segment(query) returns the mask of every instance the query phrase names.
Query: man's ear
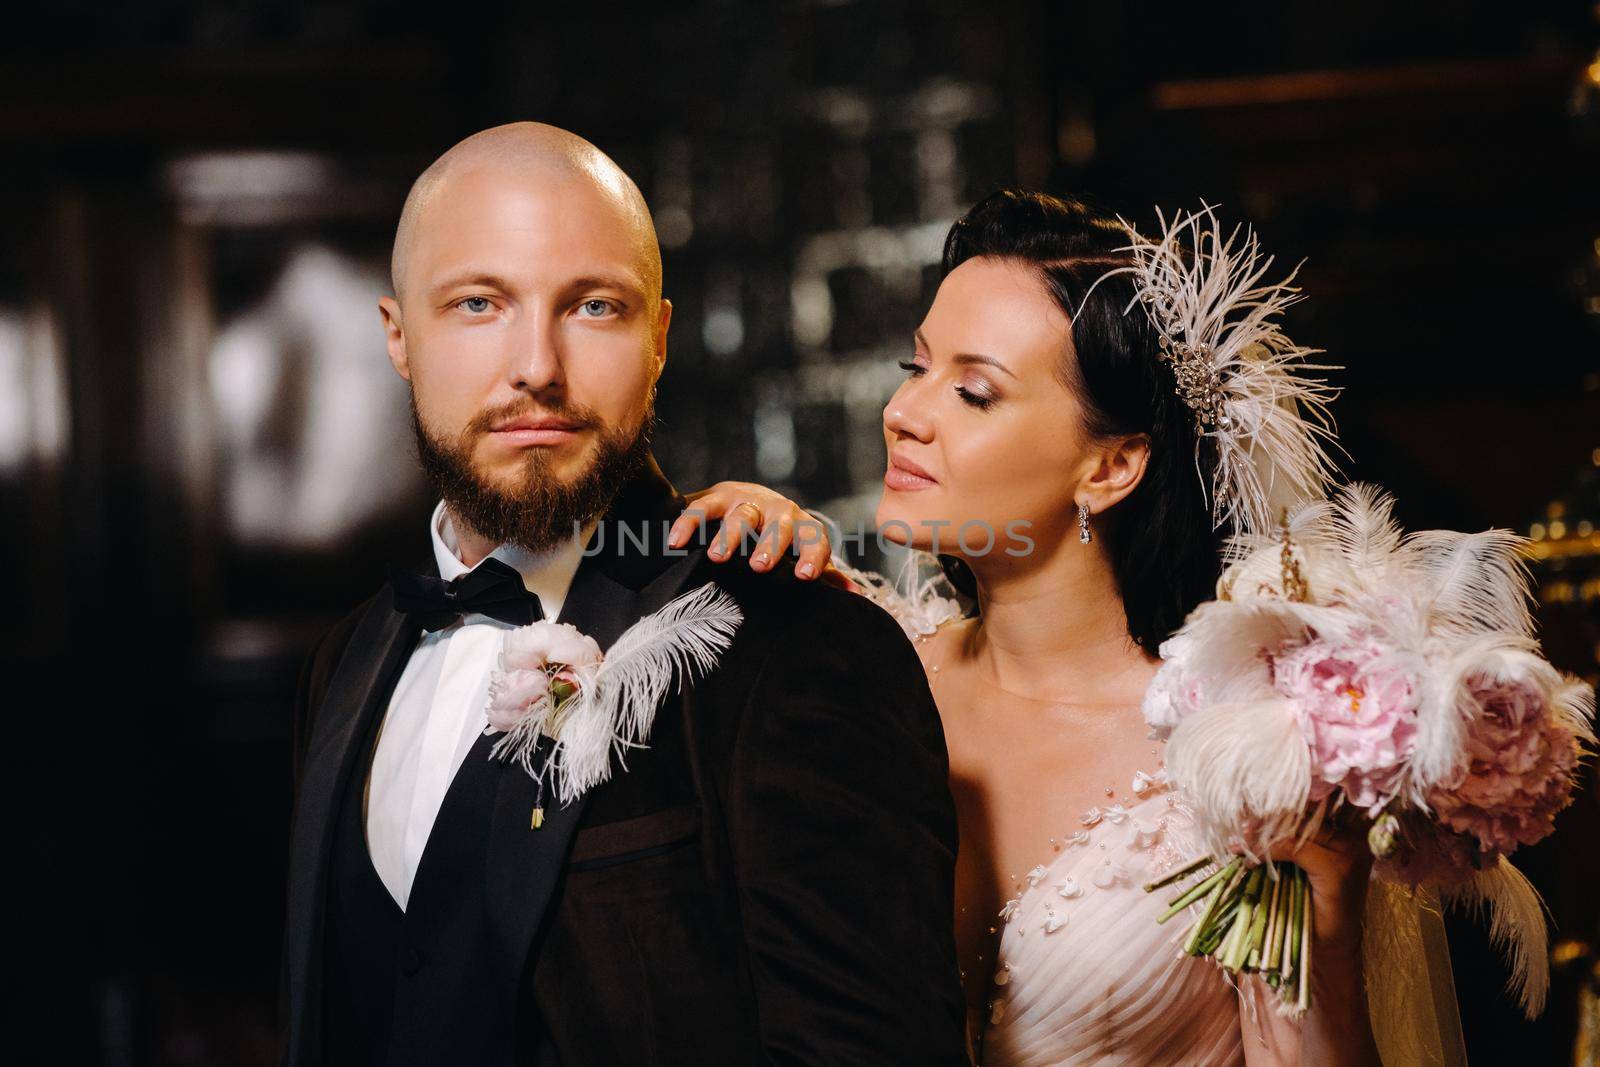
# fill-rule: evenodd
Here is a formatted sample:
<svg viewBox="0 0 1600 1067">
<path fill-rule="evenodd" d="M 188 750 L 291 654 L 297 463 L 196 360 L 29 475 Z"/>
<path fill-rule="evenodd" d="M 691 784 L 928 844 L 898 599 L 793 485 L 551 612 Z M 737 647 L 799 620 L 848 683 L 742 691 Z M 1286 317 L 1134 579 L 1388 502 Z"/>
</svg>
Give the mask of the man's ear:
<svg viewBox="0 0 1600 1067">
<path fill-rule="evenodd" d="M 1100 514 L 1127 497 L 1141 481 L 1149 460 L 1151 443 L 1147 434 L 1136 434 L 1108 441 L 1101 449 L 1097 465 L 1081 486 L 1077 500 L 1088 505 L 1092 513 Z"/>
<path fill-rule="evenodd" d="M 401 310 L 397 300 L 391 297 L 382 297 L 378 303 L 384 326 L 388 356 L 396 372 L 409 383 L 411 376 L 404 338 Z"/>
<path fill-rule="evenodd" d="M 673 309 L 671 301 L 663 298 L 660 302 L 659 316 L 656 333 L 655 363 L 654 376 L 658 380 L 663 371 L 667 357 L 667 338 Z"/>
</svg>

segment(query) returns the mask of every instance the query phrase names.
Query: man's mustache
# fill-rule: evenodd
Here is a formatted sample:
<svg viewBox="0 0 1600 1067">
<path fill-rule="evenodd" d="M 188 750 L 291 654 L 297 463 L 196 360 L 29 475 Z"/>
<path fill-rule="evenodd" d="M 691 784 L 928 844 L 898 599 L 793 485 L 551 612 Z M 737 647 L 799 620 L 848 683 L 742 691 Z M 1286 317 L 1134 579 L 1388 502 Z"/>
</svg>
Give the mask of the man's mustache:
<svg viewBox="0 0 1600 1067">
<path fill-rule="evenodd" d="M 583 405 L 570 405 L 552 406 L 516 402 L 499 407 L 482 411 L 467 424 L 467 434 L 482 435 L 493 431 L 495 427 L 514 420 L 526 418 L 553 418 L 576 424 L 578 428 L 587 429 L 604 424 L 596 410 Z"/>
</svg>

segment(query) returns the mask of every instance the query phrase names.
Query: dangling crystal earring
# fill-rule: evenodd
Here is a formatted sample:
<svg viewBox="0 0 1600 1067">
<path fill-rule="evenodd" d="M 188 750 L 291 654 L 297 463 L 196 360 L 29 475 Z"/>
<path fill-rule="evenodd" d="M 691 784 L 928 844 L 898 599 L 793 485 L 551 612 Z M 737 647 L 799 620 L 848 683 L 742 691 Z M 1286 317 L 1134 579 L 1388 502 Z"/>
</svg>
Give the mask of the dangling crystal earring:
<svg viewBox="0 0 1600 1067">
<path fill-rule="evenodd" d="M 1078 508 L 1079 541 L 1085 545 L 1092 541 L 1092 534 L 1089 527 L 1089 509 L 1087 504 L 1079 502 Z"/>
</svg>

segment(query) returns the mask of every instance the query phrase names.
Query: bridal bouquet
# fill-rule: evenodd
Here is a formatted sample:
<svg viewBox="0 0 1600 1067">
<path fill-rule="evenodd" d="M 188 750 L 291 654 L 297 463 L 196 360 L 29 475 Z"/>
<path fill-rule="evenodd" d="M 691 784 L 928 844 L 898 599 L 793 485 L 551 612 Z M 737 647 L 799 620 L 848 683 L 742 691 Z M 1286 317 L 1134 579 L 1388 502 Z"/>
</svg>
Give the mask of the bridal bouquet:
<svg viewBox="0 0 1600 1067">
<path fill-rule="evenodd" d="M 730 642 L 743 617 L 734 599 L 709 581 L 632 624 L 603 655 L 597 642 L 570 624 L 541 620 L 506 633 L 497 669 L 491 672 L 485 734 L 504 732 L 491 750 L 491 758 L 514 760 L 539 782 L 540 806 L 533 810 L 532 825 L 536 830 L 543 822 L 542 798 L 546 779 L 553 770 L 564 805 L 610 776 L 611 756 L 640 745 L 649 734 L 658 704 L 676 679 L 709 672 Z M 543 739 L 552 743 L 536 770 L 535 759 Z"/>
<path fill-rule="evenodd" d="M 1549 665 L 1533 636 L 1528 579 L 1518 557 L 1520 539 L 1504 531 L 1403 533 L 1392 518 L 1392 499 L 1369 487 L 1352 486 L 1285 519 L 1277 535 L 1234 537 L 1216 600 L 1202 604 L 1161 650 L 1164 662 L 1145 698 L 1145 719 L 1168 744 L 1166 764 L 1172 782 L 1189 793 L 1209 855 L 1145 888 L 1151 891 L 1198 875 L 1199 881 L 1175 897 L 1162 919 L 1199 910 L 1183 947 L 1192 955 L 1212 956 L 1231 972 L 1259 972 L 1294 1015 L 1308 1007 L 1312 911 L 1308 879 L 1295 865 L 1263 858 L 1276 845 L 1308 840 L 1331 816 L 1366 826 L 1378 878 L 1492 912 L 1491 936 L 1507 950 L 1513 970 L 1511 985 L 1530 1016 L 1540 1011 L 1548 982 L 1543 911 L 1536 892 L 1505 857 L 1551 833 L 1555 814 L 1570 802 L 1575 770 L 1592 733 L 1594 690 Z"/>
</svg>

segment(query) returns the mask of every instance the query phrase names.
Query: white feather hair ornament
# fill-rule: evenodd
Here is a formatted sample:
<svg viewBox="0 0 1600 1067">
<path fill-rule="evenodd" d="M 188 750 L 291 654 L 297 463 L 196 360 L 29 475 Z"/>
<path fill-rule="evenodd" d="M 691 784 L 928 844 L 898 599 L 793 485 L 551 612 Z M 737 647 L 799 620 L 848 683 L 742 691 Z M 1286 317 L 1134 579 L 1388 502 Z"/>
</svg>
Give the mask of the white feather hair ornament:
<svg viewBox="0 0 1600 1067">
<path fill-rule="evenodd" d="M 1196 467 L 1210 495 L 1214 526 L 1256 533 L 1272 530 L 1281 508 L 1322 497 L 1337 471 L 1328 449 L 1337 445 L 1334 424 L 1327 407 L 1340 391 L 1315 374 L 1340 368 L 1307 360 L 1321 351 L 1296 344 L 1285 335 L 1278 320 L 1284 310 L 1303 298 L 1293 283 L 1299 266 L 1278 282 L 1263 282 L 1274 258 L 1263 254 L 1254 231 L 1237 227 L 1225 236 L 1211 206 L 1168 218 L 1158 209 L 1159 234 L 1144 238 L 1131 223 L 1121 220 L 1133 239 L 1126 248 L 1136 263 L 1101 276 L 1131 275 L 1137 293 L 1123 313 L 1142 303 L 1157 331 L 1161 359 L 1172 367 L 1178 395 L 1195 414 L 1197 429 Z M 1207 445 L 1215 452 L 1210 458 L 1211 478 L 1205 478 Z"/>
</svg>

